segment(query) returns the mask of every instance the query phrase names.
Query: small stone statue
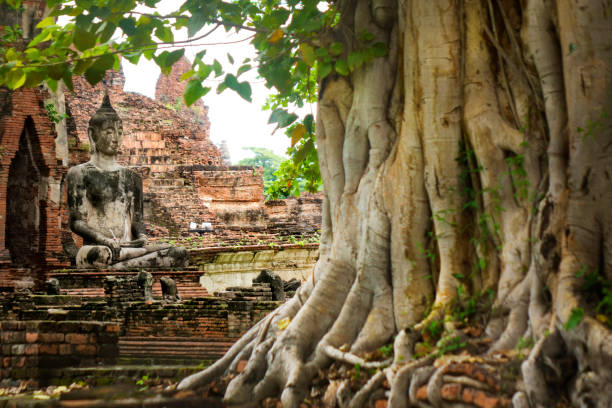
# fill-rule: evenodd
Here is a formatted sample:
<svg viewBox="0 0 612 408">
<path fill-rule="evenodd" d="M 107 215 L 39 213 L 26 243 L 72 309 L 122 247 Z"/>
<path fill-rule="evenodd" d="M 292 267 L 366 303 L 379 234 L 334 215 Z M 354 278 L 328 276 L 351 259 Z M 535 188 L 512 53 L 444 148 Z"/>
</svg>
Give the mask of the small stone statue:
<svg viewBox="0 0 612 408">
<path fill-rule="evenodd" d="M 123 135 L 122 122 L 110 103 L 109 96 L 105 95 L 102 105 L 90 119 L 88 131 L 91 149 L 91 159 L 86 163 L 72 167 L 67 174 L 69 220 L 72 231 L 81 236 L 84 244 L 76 254 L 76 263 L 78 268 L 99 268 L 122 269 L 140 267 L 163 267 L 182 266 L 187 262 L 188 254 L 184 248 L 167 246 L 156 246 L 148 245 L 143 222 L 143 198 L 142 179 L 137 173 L 120 165 L 116 161 Z"/>
<path fill-rule="evenodd" d="M 172 278 L 166 277 L 161 277 L 160 280 L 162 292 L 162 297 L 164 301 L 171 302 L 175 302 L 180 300 L 180 297 L 178 293 L 178 289 L 176 283 Z"/>
<path fill-rule="evenodd" d="M 46 294 L 49 295 L 60 295 L 60 284 L 58 279 L 54 278 L 49 278 L 45 283 Z"/>
<path fill-rule="evenodd" d="M 153 302 L 153 297 L 152 290 L 154 279 L 152 274 L 148 272 L 144 271 L 140 271 L 137 276 L 137 282 L 139 286 L 143 291 L 144 297 L 145 302 Z"/>
<path fill-rule="evenodd" d="M 256 278 L 252 280 L 252 283 L 269 283 L 272 290 L 272 300 L 279 301 L 285 301 L 285 295 L 283 283 L 282 279 L 276 274 L 264 269 L 260 273 Z"/>
</svg>

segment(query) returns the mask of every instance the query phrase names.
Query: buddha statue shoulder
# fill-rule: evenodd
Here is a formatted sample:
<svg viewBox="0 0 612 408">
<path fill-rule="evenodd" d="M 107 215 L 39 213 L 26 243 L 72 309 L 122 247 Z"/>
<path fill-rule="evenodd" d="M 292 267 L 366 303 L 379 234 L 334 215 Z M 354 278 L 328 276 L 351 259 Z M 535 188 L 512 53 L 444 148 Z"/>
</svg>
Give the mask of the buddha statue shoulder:
<svg viewBox="0 0 612 408">
<path fill-rule="evenodd" d="M 122 121 L 112 107 L 108 95 L 105 95 L 102 105 L 89 121 L 88 133 L 91 149 L 91 157 L 89 161 L 71 168 L 67 176 L 69 222 L 72 231 L 83 238 L 83 246 L 79 250 L 76 257 L 77 268 L 99 268 L 122 269 L 145 267 L 162 267 L 185 266 L 188 256 L 187 251 L 183 248 L 148 244 L 143 221 L 143 193 L 142 180 L 139 174 L 119 164 L 117 158 L 123 135 Z"/>
</svg>

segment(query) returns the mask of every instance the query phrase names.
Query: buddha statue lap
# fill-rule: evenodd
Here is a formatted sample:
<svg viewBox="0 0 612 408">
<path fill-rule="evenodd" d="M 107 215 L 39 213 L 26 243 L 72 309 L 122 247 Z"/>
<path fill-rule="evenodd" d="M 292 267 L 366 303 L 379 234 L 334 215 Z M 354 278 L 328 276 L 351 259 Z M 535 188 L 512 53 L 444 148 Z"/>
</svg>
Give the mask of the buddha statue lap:
<svg viewBox="0 0 612 408">
<path fill-rule="evenodd" d="M 91 159 L 86 163 L 72 167 L 67 176 L 69 219 L 71 230 L 83 238 L 83 244 L 76 256 L 77 268 L 96 268 L 123 269 L 147 267 L 177 267 L 184 266 L 188 259 L 187 251 L 181 247 L 148 244 L 143 221 L 143 197 L 142 180 L 139 174 L 118 164 L 116 160 L 121 144 L 123 132 L 121 120 L 110 104 L 109 98 L 106 94 L 99 110 L 90 119 L 88 131 L 91 149 Z"/>
</svg>

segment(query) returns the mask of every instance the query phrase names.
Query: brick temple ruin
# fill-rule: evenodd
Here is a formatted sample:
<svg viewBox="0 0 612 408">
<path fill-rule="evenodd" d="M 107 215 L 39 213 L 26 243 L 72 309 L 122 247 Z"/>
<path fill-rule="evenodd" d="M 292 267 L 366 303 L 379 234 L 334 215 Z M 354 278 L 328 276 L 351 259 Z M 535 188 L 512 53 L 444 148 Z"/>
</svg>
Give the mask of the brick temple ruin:
<svg viewBox="0 0 612 408">
<path fill-rule="evenodd" d="M 0 168 L 0 288 L 5 291 L 22 288 L 40 288 L 47 271 L 70 266 L 77 247 L 81 244 L 78 237 L 70 232 L 67 223 L 64 178 L 69 167 L 87 161 L 89 157 L 88 119 L 98 107 L 104 92 L 108 92 L 124 124 L 124 140 L 118 161 L 143 175 L 146 232 L 152 240 L 173 240 L 190 248 L 235 247 L 258 250 L 284 244 L 314 242 L 320 226 L 321 196 L 308 194 L 301 197 L 264 202 L 262 169 L 224 164 L 221 151 L 209 139 L 210 123 L 207 116 L 207 107 L 200 101 L 187 109 L 180 100 L 184 85 L 177 80 L 191 65 L 183 58 L 168 77 L 161 76 L 157 84 L 156 99 L 123 90 L 125 79 L 121 70 L 108 73 L 103 84 L 92 87 L 82 78 L 74 78 L 75 93 L 66 91 L 57 95 L 41 88 L 14 91 L 0 89 L 0 134 L 2 145 Z M 49 113 L 50 105 L 55 112 Z"/>
<path fill-rule="evenodd" d="M 315 195 L 265 202 L 260 168 L 231 166 L 223 161 L 222 152 L 209 139 L 208 109 L 201 100 L 189 109 L 182 104 L 183 84 L 177 80 L 191 65 L 183 58 L 169 76 L 158 78 L 155 99 L 122 90 L 125 80 L 122 70 L 107 73 L 104 83 L 92 87 L 82 78 L 74 78 L 75 92 L 63 91 L 55 93 L 43 87 L 13 91 L 0 87 L 0 378 L 33 379 L 43 384 L 55 382 L 61 375 L 75 378 L 98 365 L 170 363 L 195 365 L 217 359 L 251 325 L 279 305 L 269 285 L 250 283 L 263 268 L 275 272 L 286 281 L 307 279 L 318 256 L 318 232 L 321 221 L 321 196 Z M 153 301 L 146 301 L 133 271 L 75 270 L 71 265 L 80 241 L 68 228 L 65 177 L 69 167 L 89 160 L 88 121 L 106 91 L 124 124 L 124 140 L 119 162 L 142 174 L 145 197 L 145 221 L 149 238 L 185 246 L 190 252 L 190 266 L 179 270 L 151 270 Z M 170 277 L 176 282 L 182 303 L 162 302 L 161 276 Z M 45 294 L 45 281 L 54 277 L 61 287 L 59 294 Z M 34 25 L 39 17 L 38 1 L 26 2 Z"/>
</svg>

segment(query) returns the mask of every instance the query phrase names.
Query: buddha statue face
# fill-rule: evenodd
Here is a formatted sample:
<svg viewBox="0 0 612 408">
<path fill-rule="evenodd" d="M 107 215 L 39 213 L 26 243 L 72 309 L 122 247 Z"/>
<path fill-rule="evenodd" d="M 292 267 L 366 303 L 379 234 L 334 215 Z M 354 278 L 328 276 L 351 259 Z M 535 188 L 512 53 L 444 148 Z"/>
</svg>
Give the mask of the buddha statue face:
<svg viewBox="0 0 612 408">
<path fill-rule="evenodd" d="M 93 133 L 90 136 L 95 146 L 95 151 L 105 155 L 113 156 L 118 154 L 122 142 L 123 132 L 122 124 L 120 120 L 106 120 L 100 124 L 100 126 L 91 128 L 89 132 Z"/>
<path fill-rule="evenodd" d="M 122 142 L 123 133 L 122 122 L 116 111 L 112 108 L 108 94 L 106 94 L 100 107 L 92 117 L 89 122 L 88 134 L 90 139 L 92 153 L 100 153 L 109 156 L 115 156 L 117 155 Z"/>
</svg>

